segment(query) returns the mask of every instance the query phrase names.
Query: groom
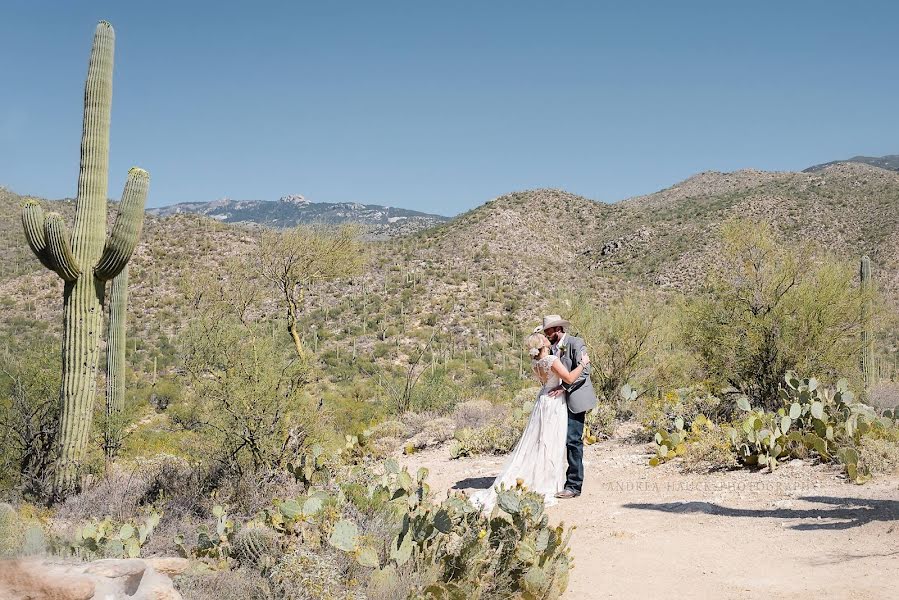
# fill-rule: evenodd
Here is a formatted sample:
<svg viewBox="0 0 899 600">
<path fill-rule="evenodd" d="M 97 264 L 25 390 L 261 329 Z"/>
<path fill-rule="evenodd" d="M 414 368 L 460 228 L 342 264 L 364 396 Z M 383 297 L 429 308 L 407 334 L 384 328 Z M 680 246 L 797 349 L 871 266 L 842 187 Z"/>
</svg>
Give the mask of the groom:
<svg viewBox="0 0 899 600">
<path fill-rule="evenodd" d="M 577 497 L 581 494 L 584 476 L 583 459 L 583 435 L 586 412 L 597 405 L 597 399 L 590 378 L 590 365 L 588 364 L 578 378 L 571 384 L 562 383 L 562 389 L 550 392 L 551 396 L 567 395 L 568 421 L 566 445 L 568 466 L 565 488 L 555 496 L 564 499 Z M 557 315 L 548 315 L 543 319 L 542 330 L 552 345 L 551 352 L 560 359 L 563 364 L 569 371 L 578 365 L 586 349 L 584 341 L 580 338 L 568 335 L 567 331 L 571 324 Z"/>
</svg>

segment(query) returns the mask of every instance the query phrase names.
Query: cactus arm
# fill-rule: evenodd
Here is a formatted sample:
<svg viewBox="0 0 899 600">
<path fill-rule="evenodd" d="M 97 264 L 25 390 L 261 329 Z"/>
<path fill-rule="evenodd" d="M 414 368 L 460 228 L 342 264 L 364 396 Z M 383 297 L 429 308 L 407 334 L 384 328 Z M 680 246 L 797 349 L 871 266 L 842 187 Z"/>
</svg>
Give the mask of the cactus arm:
<svg viewBox="0 0 899 600">
<path fill-rule="evenodd" d="M 45 231 L 45 217 L 44 212 L 40 204 L 33 200 L 29 200 L 23 205 L 22 220 L 25 236 L 28 244 L 34 254 L 43 265 L 51 270 L 56 271 L 56 267 L 53 263 L 47 251 L 47 241 Z"/>
<path fill-rule="evenodd" d="M 47 247 L 46 251 L 54 269 L 64 281 L 71 282 L 77 280 L 82 272 L 72 252 L 63 218 L 57 213 L 49 213 L 44 224 Z"/>
<path fill-rule="evenodd" d="M 116 277 L 126 266 L 139 240 L 144 218 L 144 208 L 149 186 L 149 174 L 141 168 L 133 167 L 129 172 L 128 177 L 119 207 L 119 213 L 95 270 L 95 274 L 100 280 L 107 281 Z"/>
</svg>

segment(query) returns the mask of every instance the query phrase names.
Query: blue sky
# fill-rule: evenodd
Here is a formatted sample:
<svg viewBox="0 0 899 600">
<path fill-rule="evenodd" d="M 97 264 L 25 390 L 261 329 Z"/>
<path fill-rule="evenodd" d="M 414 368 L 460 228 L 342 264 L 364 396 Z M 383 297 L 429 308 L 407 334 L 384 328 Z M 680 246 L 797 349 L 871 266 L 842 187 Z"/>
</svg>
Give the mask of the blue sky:
<svg viewBox="0 0 899 600">
<path fill-rule="evenodd" d="M 128 167 L 136 163 L 152 172 L 151 205 L 222 198 L 269 199 L 296 192 L 314 201 L 380 203 L 452 215 L 512 190 L 556 186 L 604 202 L 655 191 L 703 170 L 798 170 L 812 164 L 859 154 L 899 153 L 899 2 L 766 1 L 546 2 L 455 1 L 301 2 L 56 2 L 4 0 L 0 30 L 0 183 L 18 192 L 49 197 L 73 196 L 76 187 L 84 76 L 95 21 L 111 20 L 118 34 L 112 123 L 110 195 L 118 198 Z"/>
</svg>

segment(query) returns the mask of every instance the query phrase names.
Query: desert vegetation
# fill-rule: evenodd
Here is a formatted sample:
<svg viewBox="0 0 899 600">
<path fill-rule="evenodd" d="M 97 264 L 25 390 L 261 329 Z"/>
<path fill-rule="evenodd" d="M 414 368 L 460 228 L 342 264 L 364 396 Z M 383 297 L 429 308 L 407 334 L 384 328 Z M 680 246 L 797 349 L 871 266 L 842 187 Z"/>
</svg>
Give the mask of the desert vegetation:
<svg viewBox="0 0 899 600">
<path fill-rule="evenodd" d="M 897 350 L 895 220 L 899 175 L 860 165 L 830 167 L 819 174 L 704 174 L 656 194 L 609 207 L 554 189 L 509 194 L 436 228 L 389 240 L 372 241 L 356 226 L 272 230 L 224 224 L 192 214 L 145 219 L 148 173 L 132 168 L 114 222 L 107 218 L 106 172 L 113 33 L 105 22 L 98 25 L 88 75 L 78 201 L 49 203 L 0 190 L 4 218 L 21 209 L 24 230 L 4 230 L 0 280 L 0 553 L 5 557 L 43 555 L 74 561 L 178 555 L 191 561 L 174 583 L 188 598 L 560 598 L 572 568 L 571 524 L 559 523 L 538 497 L 521 486 L 502 491 L 494 513 L 483 514 L 461 493 L 435 494 L 427 467 L 410 471 L 402 461 L 429 449 L 456 461 L 508 453 L 524 426 L 537 392 L 520 342 L 545 312 L 567 315 L 589 346 L 600 405 L 587 416 L 586 443 L 600 443 L 626 424 L 648 470 L 668 463 L 692 474 L 741 469 L 770 474 L 792 459 L 837 466 L 847 487 L 899 470 L 899 354 Z M 557 253 L 525 253 L 514 241 L 544 236 Z M 563 244 L 551 231 L 577 228 L 575 241 Z M 62 224 L 70 215 L 76 221 L 70 236 Z"/>
</svg>

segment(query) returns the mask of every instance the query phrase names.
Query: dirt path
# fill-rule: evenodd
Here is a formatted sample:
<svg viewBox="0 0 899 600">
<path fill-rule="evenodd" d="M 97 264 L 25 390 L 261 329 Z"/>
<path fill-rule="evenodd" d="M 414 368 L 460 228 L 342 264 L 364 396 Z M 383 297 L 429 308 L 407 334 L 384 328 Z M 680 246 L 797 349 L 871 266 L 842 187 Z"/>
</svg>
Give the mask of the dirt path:
<svg viewBox="0 0 899 600">
<path fill-rule="evenodd" d="M 774 597 L 782 599 L 822 597 L 846 599 L 896 598 L 899 593 L 899 476 L 875 479 L 862 487 L 845 482 L 833 468 L 794 461 L 770 473 L 738 471 L 696 475 L 680 473 L 675 464 L 649 468 L 644 446 L 617 439 L 588 447 L 585 455 L 587 476 L 583 496 L 548 509 L 552 518 L 578 526 L 571 541 L 575 562 L 566 598 L 652 599 L 661 597 L 740 599 Z M 412 468 L 428 467 L 433 488 L 441 495 L 451 489 L 471 490 L 488 485 L 501 468 L 503 457 L 450 460 L 446 447 L 407 456 L 403 461 Z"/>
</svg>

